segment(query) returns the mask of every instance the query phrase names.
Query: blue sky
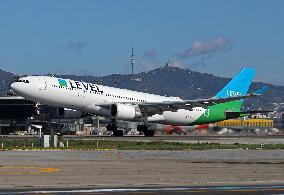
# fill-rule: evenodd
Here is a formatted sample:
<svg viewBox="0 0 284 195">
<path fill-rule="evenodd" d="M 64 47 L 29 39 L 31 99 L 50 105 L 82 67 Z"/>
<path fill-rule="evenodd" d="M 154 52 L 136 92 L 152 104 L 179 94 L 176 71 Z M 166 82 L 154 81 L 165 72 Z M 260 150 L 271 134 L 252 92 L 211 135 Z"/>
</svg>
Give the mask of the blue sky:
<svg viewBox="0 0 284 195">
<path fill-rule="evenodd" d="M 129 56 L 132 41 L 136 50 L 137 62 L 135 68 L 136 72 L 153 69 L 162 65 L 169 59 L 172 65 L 210 73 L 221 76 L 233 76 L 244 66 L 256 67 L 257 71 L 256 80 L 284 85 L 284 79 L 282 75 L 284 70 L 284 1 L 280 0 L 267 1 L 255 0 L 240 0 L 236 1 L 218 0 L 124 0 L 88 0 L 44 0 L 0 0 L 0 69 L 20 74 L 44 74 L 48 73 L 105 75 L 115 73 L 130 74 Z"/>
</svg>

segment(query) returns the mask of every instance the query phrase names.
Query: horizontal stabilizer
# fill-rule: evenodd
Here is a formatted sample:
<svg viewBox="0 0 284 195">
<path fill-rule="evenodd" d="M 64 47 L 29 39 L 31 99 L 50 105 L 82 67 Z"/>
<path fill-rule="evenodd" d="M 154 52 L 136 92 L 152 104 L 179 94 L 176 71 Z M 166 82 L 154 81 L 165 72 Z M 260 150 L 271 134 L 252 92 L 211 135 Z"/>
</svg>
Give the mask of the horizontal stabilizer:
<svg viewBox="0 0 284 195">
<path fill-rule="evenodd" d="M 265 86 L 261 88 L 256 91 L 255 90 L 255 94 L 259 95 L 263 95 L 265 91 L 266 92 L 268 90 L 268 86 Z"/>
</svg>

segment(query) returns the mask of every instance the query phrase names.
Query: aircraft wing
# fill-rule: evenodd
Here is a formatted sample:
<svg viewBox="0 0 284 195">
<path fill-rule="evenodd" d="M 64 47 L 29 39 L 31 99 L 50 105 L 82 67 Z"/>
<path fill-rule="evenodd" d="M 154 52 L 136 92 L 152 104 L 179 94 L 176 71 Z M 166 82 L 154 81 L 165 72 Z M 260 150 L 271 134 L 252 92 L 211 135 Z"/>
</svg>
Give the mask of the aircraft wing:
<svg viewBox="0 0 284 195">
<path fill-rule="evenodd" d="M 163 112 L 164 111 L 176 111 L 180 109 L 192 110 L 193 107 L 201 107 L 206 108 L 213 105 L 227 102 L 245 99 L 253 97 L 262 95 L 268 88 L 267 86 L 264 86 L 253 93 L 241 96 L 234 96 L 223 98 L 215 98 L 215 97 L 207 99 L 187 100 L 176 101 L 160 102 L 153 102 L 139 103 L 138 105 L 142 113 L 147 113 L 158 114 Z"/>
<path fill-rule="evenodd" d="M 142 113 L 161 113 L 164 111 L 176 111 L 180 109 L 192 110 L 193 107 L 201 107 L 206 108 L 213 105 L 221 103 L 245 99 L 257 96 L 259 96 L 262 94 L 253 93 L 252 94 L 248 94 L 243 96 L 237 96 L 225 98 L 213 98 L 215 97 L 207 99 L 187 100 L 175 101 L 159 102 L 154 102 L 138 103 L 138 105 Z"/>
<path fill-rule="evenodd" d="M 215 97 L 207 99 L 187 100 L 170 101 L 156 102 L 121 102 L 123 104 L 138 106 L 142 113 L 146 115 L 158 114 L 162 114 L 165 111 L 170 111 L 174 112 L 180 109 L 190 110 L 194 107 L 201 107 L 206 108 L 213 105 L 232 101 L 241 100 L 253 97 L 262 95 L 267 88 L 266 86 L 262 88 L 253 93 L 241 96 L 234 96 L 223 98 L 217 98 Z M 103 103 L 96 104 L 96 105 L 101 107 L 108 108 L 114 103 L 110 102 L 105 102 Z"/>
</svg>

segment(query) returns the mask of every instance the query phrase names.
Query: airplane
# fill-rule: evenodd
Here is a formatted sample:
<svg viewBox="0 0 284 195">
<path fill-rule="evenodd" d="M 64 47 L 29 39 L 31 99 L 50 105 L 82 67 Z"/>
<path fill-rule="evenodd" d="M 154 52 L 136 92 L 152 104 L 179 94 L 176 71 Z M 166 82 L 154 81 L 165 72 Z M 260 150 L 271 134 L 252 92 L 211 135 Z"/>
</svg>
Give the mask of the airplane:
<svg viewBox="0 0 284 195">
<path fill-rule="evenodd" d="M 175 125 L 188 126 L 208 124 L 228 119 L 241 117 L 253 113 L 258 113 L 261 111 L 241 111 L 245 99 L 261 95 L 266 91 L 267 87 L 265 86 L 253 93 L 247 93 L 254 77 L 256 71 L 252 68 L 244 68 L 241 72 L 234 77 L 229 83 L 212 98 L 191 100 L 182 99 L 178 97 L 169 97 L 140 92 L 77 81 L 47 76 L 28 76 L 22 77 L 11 84 L 11 89 L 21 96 L 34 102 L 61 108 L 61 114 L 80 114 L 85 113 L 108 117 L 111 121 L 106 127 L 108 131 L 112 131 L 114 136 L 123 136 L 123 131 L 117 129 L 117 120 L 131 121 L 140 122 L 137 126 L 137 130 L 144 133 L 145 136 L 150 137 L 154 136 L 155 132 L 148 127 L 152 123 L 156 123 L 168 125 Z"/>
</svg>

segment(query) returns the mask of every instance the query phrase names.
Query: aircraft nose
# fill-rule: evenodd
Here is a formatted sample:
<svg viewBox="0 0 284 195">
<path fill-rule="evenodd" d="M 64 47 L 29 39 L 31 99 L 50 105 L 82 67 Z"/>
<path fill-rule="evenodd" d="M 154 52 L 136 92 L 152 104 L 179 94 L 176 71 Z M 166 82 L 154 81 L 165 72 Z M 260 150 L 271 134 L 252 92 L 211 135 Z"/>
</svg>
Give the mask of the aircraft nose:
<svg viewBox="0 0 284 195">
<path fill-rule="evenodd" d="M 17 91 L 18 93 L 20 88 L 19 83 L 14 82 L 14 83 L 11 84 L 10 87 L 13 91 L 17 93 Z"/>
</svg>

